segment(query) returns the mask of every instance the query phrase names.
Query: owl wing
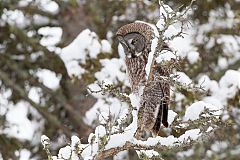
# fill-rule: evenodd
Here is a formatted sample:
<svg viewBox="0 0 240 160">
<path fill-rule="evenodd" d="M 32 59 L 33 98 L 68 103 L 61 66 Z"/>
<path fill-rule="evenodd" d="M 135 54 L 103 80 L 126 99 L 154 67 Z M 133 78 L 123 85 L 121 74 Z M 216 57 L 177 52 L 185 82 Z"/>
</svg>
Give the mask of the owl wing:
<svg viewBox="0 0 240 160">
<path fill-rule="evenodd" d="M 141 106 L 139 110 L 139 112 L 138 123 L 141 130 L 146 130 L 150 131 L 154 134 L 157 135 L 160 130 L 161 124 L 162 124 L 166 127 L 168 127 L 168 121 L 167 123 L 168 115 L 168 109 L 169 101 L 170 87 L 169 83 L 159 79 L 160 76 L 169 76 L 169 72 L 165 72 L 168 71 L 162 68 L 160 68 L 156 67 L 154 72 L 154 76 L 146 85 L 143 92 L 141 100 Z"/>
<path fill-rule="evenodd" d="M 164 92 L 165 87 L 169 88 L 160 82 L 151 82 L 149 85 L 145 86 L 141 101 L 141 106 L 139 112 L 139 125 L 141 128 L 141 130 L 147 130 L 152 132 L 157 135 L 160 129 L 161 124 L 162 124 L 166 127 L 168 127 L 168 121 L 167 123 L 168 115 L 168 97 L 164 95 L 168 92 Z"/>
<path fill-rule="evenodd" d="M 160 85 L 162 93 L 162 97 L 163 96 L 160 101 L 160 106 L 158 110 L 158 115 L 157 115 L 155 123 L 152 129 L 152 131 L 156 136 L 159 133 L 161 125 L 162 124 L 166 127 L 168 127 L 168 113 L 169 97 L 169 88 L 170 88 L 169 84 L 165 83 L 161 83 Z"/>
<path fill-rule="evenodd" d="M 162 94 L 161 90 L 156 90 L 160 84 L 156 82 L 150 82 L 152 83 L 148 83 L 145 87 L 142 95 L 140 104 L 139 115 L 138 120 L 139 118 L 139 123 L 138 123 L 141 130 L 146 130 L 151 131 L 156 121 L 156 117 L 158 116 L 158 110 L 160 109 L 160 105 L 161 101 L 160 100 L 162 96 Z"/>
</svg>

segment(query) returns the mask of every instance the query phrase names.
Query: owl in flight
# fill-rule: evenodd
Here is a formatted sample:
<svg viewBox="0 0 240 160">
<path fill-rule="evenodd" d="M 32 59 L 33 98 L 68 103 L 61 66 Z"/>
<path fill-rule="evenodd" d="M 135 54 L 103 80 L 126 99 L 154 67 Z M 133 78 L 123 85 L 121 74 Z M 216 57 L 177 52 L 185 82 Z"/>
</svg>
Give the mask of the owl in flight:
<svg viewBox="0 0 240 160">
<path fill-rule="evenodd" d="M 148 131 L 155 135 L 158 135 L 162 123 L 166 127 L 168 127 L 168 107 L 169 103 L 170 87 L 169 82 L 164 81 L 161 77 L 169 77 L 170 73 L 169 68 L 165 65 L 158 64 L 154 61 L 151 69 L 152 71 L 150 77 L 146 78 L 146 70 L 145 70 L 151 48 L 152 41 L 155 35 L 153 28 L 149 25 L 145 23 L 138 22 L 134 22 L 123 26 L 117 31 L 116 36 L 122 46 L 124 50 L 125 56 L 125 62 L 127 67 L 127 71 L 129 78 L 131 86 L 131 91 L 135 94 L 141 95 L 140 106 L 138 113 L 138 130 L 143 131 L 147 130 Z M 160 47 L 162 51 L 163 50 L 170 50 L 165 43 Z M 140 89 L 143 85 L 144 88 L 141 94 L 140 90 Z"/>
</svg>

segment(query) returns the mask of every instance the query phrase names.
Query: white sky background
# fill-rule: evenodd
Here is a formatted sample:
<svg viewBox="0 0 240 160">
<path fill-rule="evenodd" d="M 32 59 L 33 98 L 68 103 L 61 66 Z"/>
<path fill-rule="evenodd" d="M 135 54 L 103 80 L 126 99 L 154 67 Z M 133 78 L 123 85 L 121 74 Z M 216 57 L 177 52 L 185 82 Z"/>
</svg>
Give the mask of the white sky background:
<svg viewBox="0 0 240 160">
<path fill-rule="evenodd" d="M 57 49 L 60 56 L 64 62 L 70 76 L 75 75 L 79 77 L 84 73 L 84 69 L 79 66 L 79 63 L 85 63 L 88 54 L 91 58 L 96 58 L 98 54 L 102 52 L 111 53 L 111 45 L 109 41 L 105 40 L 100 40 L 96 34 L 88 29 L 81 32 L 71 44 L 61 49 L 54 46 L 61 41 L 62 29 L 58 27 L 45 27 L 38 30 L 39 34 L 44 35 L 40 43 L 52 50 Z M 190 120 L 198 119 L 201 112 L 206 108 L 214 110 L 218 109 L 217 115 L 221 114 L 224 106 L 229 98 L 233 97 L 240 88 L 240 74 L 239 70 L 228 70 L 219 81 L 212 80 L 206 75 L 201 75 L 198 80 L 198 84 L 203 86 L 205 89 L 210 91 L 211 95 L 202 99 L 202 101 L 196 102 L 186 108 L 186 112 L 184 118 L 186 120 Z M 26 140 L 31 141 L 40 137 L 35 135 L 35 131 L 41 130 L 41 126 L 43 125 L 43 121 L 39 122 L 31 121 L 27 118 L 27 114 L 30 110 L 36 116 L 40 116 L 25 102 L 20 102 L 14 105 L 7 101 L 7 97 L 11 94 L 10 90 L 0 93 L 0 115 L 7 114 L 7 121 L 10 127 L 0 131 L 0 133 L 5 133 L 11 137 L 15 137 L 21 140 Z M 101 95 L 93 95 L 99 99 L 96 104 L 86 114 L 85 121 L 91 124 L 95 119 L 96 115 L 104 115 L 109 112 L 116 117 L 120 117 L 124 118 L 127 113 L 127 104 L 115 98 L 107 98 Z M 112 59 L 103 59 L 100 61 L 103 66 L 101 70 L 94 75 L 98 81 L 104 81 L 108 84 L 116 84 L 120 81 L 127 86 L 130 86 L 124 70 L 126 69 L 123 59 L 114 58 Z M 177 51 L 178 56 L 186 57 L 191 64 L 197 63 L 200 59 L 198 51 L 192 44 L 196 26 L 193 25 L 192 28 L 188 28 L 187 33 L 183 38 L 177 38 L 169 42 L 170 47 Z M 214 27 L 229 28 L 235 23 L 234 14 L 230 9 L 228 5 L 224 6 L 228 13 L 228 22 L 223 23 L 219 16 L 220 11 L 212 11 L 209 18 L 209 23 L 198 27 L 202 33 L 195 38 L 201 44 L 204 33 Z M 229 59 L 220 56 L 218 63 L 220 68 L 227 68 L 228 65 L 233 63 L 240 58 L 240 47 L 232 36 L 222 35 L 218 39 L 218 43 L 222 43 L 225 45 L 223 52 L 227 52 L 236 53 Z M 21 27 L 25 27 L 29 23 L 21 12 L 17 10 L 13 11 L 4 10 L 4 14 L 1 18 L 1 23 L 7 23 Z M 54 89 L 58 88 L 61 77 L 53 72 L 48 70 L 39 70 L 36 75 L 48 87 Z M 111 137 L 108 148 L 121 145 L 128 140 L 137 143 L 141 143 L 132 138 L 132 129 L 124 135 L 116 135 Z M 154 140 L 171 145 L 175 142 L 183 139 L 189 136 L 194 139 L 200 135 L 198 130 L 196 129 L 185 133 L 182 137 L 178 138 L 170 136 L 166 138 L 159 137 Z M 56 3 L 49 0 L 38 0 L 39 5 L 46 10 L 56 14 L 58 11 L 58 7 Z M 29 96 L 34 102 L 39 102 L 41 91 L 36 88 L 32 88 Z M 189 84 L 193 81 L 188 77 L 186 73 L 179 72 L 179 80 L 183 83 Z M 168 29 L 165 35 L 167 37 L 179 30 L 179 25 L 175 24 Z M 71 147 L 67 147 L 59 151 L 59 157 L 68 156 Z M 29 156 L 28 150 L 21 150 L 18 154 L 25 158 Z M 169 113 L 169 122 L 173 121 L 176 114 L 172 109 Z M 100 126 L 94 131 L 104 134 L 104 129 Z M 163 59 L 173 55 L 166 54 L 159 57 L 159 62 Z M 23 6 L 27 4 L 29 0 L 21 0 L 19 3 Z M 39 21 L 43 23 L 47 20 L 40 17 L 36 17 Z M 89 85 L 91 89 L 97 88 L 96 83 Z M 146 143 L 151 144 L 153 139 L 149 139 Z M 158 22 L 158 27 L 161 27 L 162 22 Z M 185 98 L 179 93 L 178 97 Z M 211 40 L 207 46 L 211 47 Z M 86 150 L 85 154 L 88 155 L 89 150 Z M 147 154 L 154 154 L 151 150 Z M 122 55 L 121 48 L 119 47 L 119 51 Z M 240 36 L 236 39 L 240 42 Z M 120 143 L 112 143 L 118 141 Z M 76 138 L 72 143 L 76 141 Z"/>
</svg>

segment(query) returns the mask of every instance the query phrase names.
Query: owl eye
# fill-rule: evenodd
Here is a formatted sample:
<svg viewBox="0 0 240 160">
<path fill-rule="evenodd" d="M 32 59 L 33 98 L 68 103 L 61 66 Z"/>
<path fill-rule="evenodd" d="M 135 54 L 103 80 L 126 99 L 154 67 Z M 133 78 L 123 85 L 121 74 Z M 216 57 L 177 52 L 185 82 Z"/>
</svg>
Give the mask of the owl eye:
<svg viewBox="0 0 240 160">
<path fill-rule="evenodd" d="M 134 46 L 137 42 L 137 40 L 133 38 L 128 40 L 127 40 L 130 45 Z"/>
<path fill-rule="evenodd" d="M 137 39 L 133 39 L 131 43 L 133 45 L 135 45 L 136 44 L 138 40 Z"/>
</svg>

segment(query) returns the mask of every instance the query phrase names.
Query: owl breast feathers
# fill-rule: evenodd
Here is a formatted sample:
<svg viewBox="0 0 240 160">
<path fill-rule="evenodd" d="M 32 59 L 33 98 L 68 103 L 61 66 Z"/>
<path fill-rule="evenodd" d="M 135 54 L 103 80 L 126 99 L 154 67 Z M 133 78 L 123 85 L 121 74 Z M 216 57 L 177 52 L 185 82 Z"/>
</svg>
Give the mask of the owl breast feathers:
<svg viewBox="0 0 240 160">
<path fill-rule="evenodd" d="M 154 37 L 154 32 L 151 26 L 145 23 L 135 22 L 123 26 L 116 32 L 117 38 L 124 49 L 125 55 L 126 55 L 125 60 L 127 67 L 127 71 L 129 78 L 132 92 L 139 95 L 139 87 L 144 86 L 143 92 L 141 96 L 140 106 L 138 114 L 138 128 L 143 131 L 145 130 L 150 131 L 155 135 L 159 134 L 161 124 L 168 128 L 168 121 L 167 123 L 168 115 L 168 111 L 170 88 L 169 84 L 161 79 L 161 76 L 169 77 L 169 71 L 168 67 L 157 64 L 154 62 L 152 62 L 156 64 L 152 69 L 152 77 L 149 77 L 146 81 L 146 73 L 145 68 L 148 61 L 148 56 L 151 49 L 151 44 Z M 167 45 L 163 44 L 162 49 L 168 49 Z"/>
</svg>

